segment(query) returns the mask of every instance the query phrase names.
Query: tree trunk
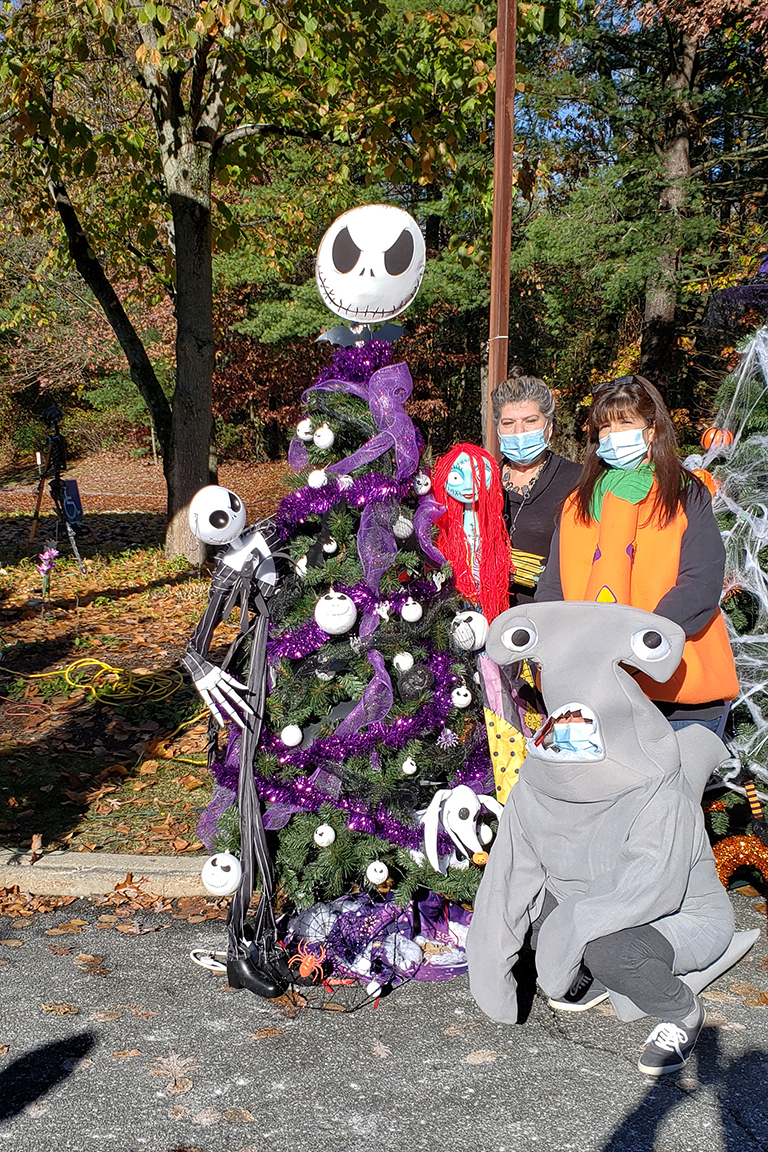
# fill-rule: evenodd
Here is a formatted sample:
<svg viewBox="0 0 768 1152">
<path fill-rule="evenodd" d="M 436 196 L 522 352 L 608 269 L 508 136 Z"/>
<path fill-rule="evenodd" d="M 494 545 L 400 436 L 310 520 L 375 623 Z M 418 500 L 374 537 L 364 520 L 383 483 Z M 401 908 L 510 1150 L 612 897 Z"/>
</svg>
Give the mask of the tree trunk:
<svg viewBox="0 0 768 1152">
<path fill-rule="evenodd" d="M 211 210 L 211 148 L 198 141 L 186 140 L 165 160 L 164 167 L 174 225 L 176 265 L 177 313 L 176 365 L 177 377 L 172 406 L 171 452 L 165 471 L 168 488 L 167 556 L 184 555 L 194 563 L 202 563 L 206 550 L 191 534 L 187 517 L 188 506 L 195 493 L 209 482 L 210 445 L 212 433 L 211 393 L 215 354 L 213 316 Z"/>
<path fill-rule="evenodd" d="M 668 384 L 674 368 L 676 341 L 676 314 L 680 260 L 680 248 L 678 234 L 678 219 L 684 213 L 690 169 L 690 144 L 692 121 L 688 95 L 692 90 L 697 48 L 697 42 L 684 33 L 674 34 L 670 31 L 670 50 L 673 60 L 665 85 L 670 97 L 670 106 L 666 117 L 665 138 L 661 160 L 662 189 L 659 200 L 659 210 L 668 223 L 663 249 L 659 257 L 657 273 L 646 284 L 644 323 L 641 344 L 640 371 L 662 390 Z"/>
<path fill-rule="evenodd" d="M 171 410 L 142 342 L 99 262 L 92 250 L 64 184 L 52 178 L 49 182 L 49 191 L 66 233 L 71 257 L 82 279 L 94 295 L 117 338 L 128 362 L 131 378 L 136 385 L 149 410 L 153 426 L 165 458 L 171 449 Z"/>
</svg>

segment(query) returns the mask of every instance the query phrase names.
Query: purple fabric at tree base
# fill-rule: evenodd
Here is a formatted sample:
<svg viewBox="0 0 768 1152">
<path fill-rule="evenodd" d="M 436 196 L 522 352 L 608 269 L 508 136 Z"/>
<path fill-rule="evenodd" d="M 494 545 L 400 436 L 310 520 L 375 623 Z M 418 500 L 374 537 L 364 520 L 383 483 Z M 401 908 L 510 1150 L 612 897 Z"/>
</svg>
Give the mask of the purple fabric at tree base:
<svg viewBox="0 0 768 1152">
<path fill-rule="evenodd" d="M 302 911 L 289 920 L 282 940 L 289 952 L 295 952 L 299 944 L 322 946 L 334 975 L 368 981 L 374 980 L 381 985 L 398 984 L 405 980 L 438 981 L 462 975 L 467 971 L 463 942 L 473 913 L 433 892 L 429 892 L 405 908 L 397 906 L 390 896 L 376 899 L 365 893 L 359 893 Z"/>
<path fill-rule="evenodd" d="M 196 833 L 209 853 L 213 853 L 218 821 L 221 815 L 234 803 L 236 794 L 234 789 L 216 782 L 214 786 L 212 799 L 200 816 L 196 828 Z"/>
</svg>

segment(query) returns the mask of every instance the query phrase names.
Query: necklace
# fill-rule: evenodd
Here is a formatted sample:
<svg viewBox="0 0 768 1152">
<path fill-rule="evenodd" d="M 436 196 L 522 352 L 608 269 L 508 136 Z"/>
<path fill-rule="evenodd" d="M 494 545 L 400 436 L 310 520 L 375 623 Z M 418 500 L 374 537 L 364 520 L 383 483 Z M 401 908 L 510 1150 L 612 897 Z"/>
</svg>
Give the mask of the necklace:
<svg viewBox="0 0 768 1152">
<path fill-rule="evenodd" d="M 535 484 L 547 462 L 549 453 L 547 453 L 527 484 L 521 485 L 515 485 L 509 477 L 510 468 L 506 465 L 502 474 L 502 485 L 508 491 L 513 492 L 522 496 L 524 501 L 529 498 L 531 492 Z"/>
</svg>

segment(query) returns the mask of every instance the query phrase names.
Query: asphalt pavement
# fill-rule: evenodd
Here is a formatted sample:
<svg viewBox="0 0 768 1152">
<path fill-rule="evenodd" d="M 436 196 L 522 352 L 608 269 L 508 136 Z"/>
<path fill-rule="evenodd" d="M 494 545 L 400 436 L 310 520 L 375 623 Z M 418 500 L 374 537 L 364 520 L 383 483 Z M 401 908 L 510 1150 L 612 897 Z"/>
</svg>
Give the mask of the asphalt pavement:
<svg viewBox="0 0 768 1152">
<path fill-rule="evenodd" d="M 137 933 L 118 932 L 112 908 L 84 899 L 24 924 L 0 918 L 0 1152 L 109 1149 L 121 1152 L 522 1152 L 539 1147 L 550 1152 L 741 1152 L 768 1149 L 768 1007 L 759 1000 L 768 987 L 765 905 L 758 896 L 732 895 L 738 926 L 763 929 L 751 954 L 707 992 L 708 1021 L 691 1062 L 680 1075 L 655 1083 L 637 1072 L 636 1060 L 652 1021 L 622 1024 L 602 1006 L 578 1015 L 557 1013 L 536 993 L 525 1024 L 502 1027 L 485 1018 L 470 997 L 466 978 L 431 984 L 412 981 L 377 1002 L 346 1013 L 271 1002 L 228 988 L 225 976 L 193 966 L 187 955 L 193 947 L 223 948 L 223 922 L 193 923 L 143 911 L 130 914 Z M 355 989 L 342 991 L 348 1005 L 360 997 Z"/>
</svg>

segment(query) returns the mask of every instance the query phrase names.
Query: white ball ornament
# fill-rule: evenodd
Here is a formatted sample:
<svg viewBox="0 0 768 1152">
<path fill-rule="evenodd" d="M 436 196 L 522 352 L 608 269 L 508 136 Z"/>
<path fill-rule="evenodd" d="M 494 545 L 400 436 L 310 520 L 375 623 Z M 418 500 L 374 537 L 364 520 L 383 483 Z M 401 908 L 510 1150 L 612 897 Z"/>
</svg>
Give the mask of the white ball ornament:
<svg viewBox="0 0 768 1152">
<path fill-rule="evenodd" d="M 402 673 L 411 669 L 415 662 L 414 656 L 410 652 L 404 651 L 400 651 L 395 654 L 393 658 L 393 664 L 396 670 Z"/>
<path fill-rule="evenodd" d="M 325 555 L 334 555 L 338 550 L 338 544 L 336 540 L 331 538 L 322 545 L 322 550 Z"/>
<path fill-rule="evenodd" d="M 221 896 L 231 895 L 238 890 L 242 875 L 240 860 L 229 852 L 220 852 L 206 860 L 202 868 L 201 880 L 207 891 L 214 895 Z"/>
<path fill-rule="evenodd" d="M 350 597 L 331 589 L 317 601 L 314 612 L 315 621 L 321 629 L 330 635 L 340 635 L 350 630 L 355 624 L 357 617 L 357 609 Z"/>
<path fill-rule="evenodd" d="M 389 876 L 389 871 L 387 866 L 384 862 L 377 860 L 373 860 L 368 866 L 366 870 L 366 878 L 373 886 L 379 886 L 383 884 Z"/>
<path fill-rule="evenodd" d="M 405 540 L 409 538 L 413 531 L 413 521 L 401 514 L 395 521 L 392 528 L 393 533 L 396 538 L 400 540 Z"/>
<path fill-rule="evenodd" d="M 288 747 L 295 747 L 299 745 L 303 738 L 303 731 L 297 724 L 289 724 L 283 728 L 280 734 L 280 738 L 283 744 Z"/>
<path fill-rule="evenodd" d="M 464 709 L 470 706 L 472 702 L 472 695 L 469 689 L 464 685 L 460 685 L 451 692 L 451 702 L 455 708 Z"/>
<path fill-rule="evenodd" d="M 307 483 L 309 487 L 316 489 L 323 487 L 327 482 L 328 478 L 326 472 L 322 469 L 317 469 L 310 472 L 307 478 Z"/>
<path fill-rule="evenodd" d="M 299 439 L 305 442 L 311 442 L 313 439 L 314 433 L 311 419 L 305 418 L 297 424 L 296 434 Z"/>
<path fill-rule="evenodd" d="M 335 441 L 335 434 L 328 424 L 324 423 L 315 431 L 312 438 L 314 443 L 317 448 L 325 450 L 331 448 Z"/>
<path fill-rule="evenodd" d="M 418 496 L 426 495 L 431 491 L 432 485 L 430 477 L 425 473 L 418 473 L 413 480 L 412 485 L 414 493 Z"/>
<path fill-rule="evenodd" d="M 333 844 L 336 838 L 335 830 L 328 824 L 323 824 L 317 827 L 313 835 L 313 840 L 318 847 L 328 847 Z"/>
<path fill-rule="evenodd" d="M 351 487 L 354 482 L 352 476 L 345 474 L 336 475 L 340 489 L 343 491 Z"/>
<path fill-rule="evenodd" d="M 418 770 L 418 766 L 413 758 L 409 756 L 402 762 L 401 769 L 402 773 L 408 776 L 415 774 Z"/>
<path fill-rule="evenodd" d="M 401 618 L 408 623 L 414 623 L 419 621 L 423 615 L 423 608 L 418 602 L 409 597 L 401 609 Z"/>
<path fill-rule="evenodd" d="M 463 651 L 478 651 L 484 647 L 487 640 L 489 629 L 488 621 L 481 613 L 474 611 L 456 613 L 451 625 L 451 634 L 454 644 Z"/>
</svg>

